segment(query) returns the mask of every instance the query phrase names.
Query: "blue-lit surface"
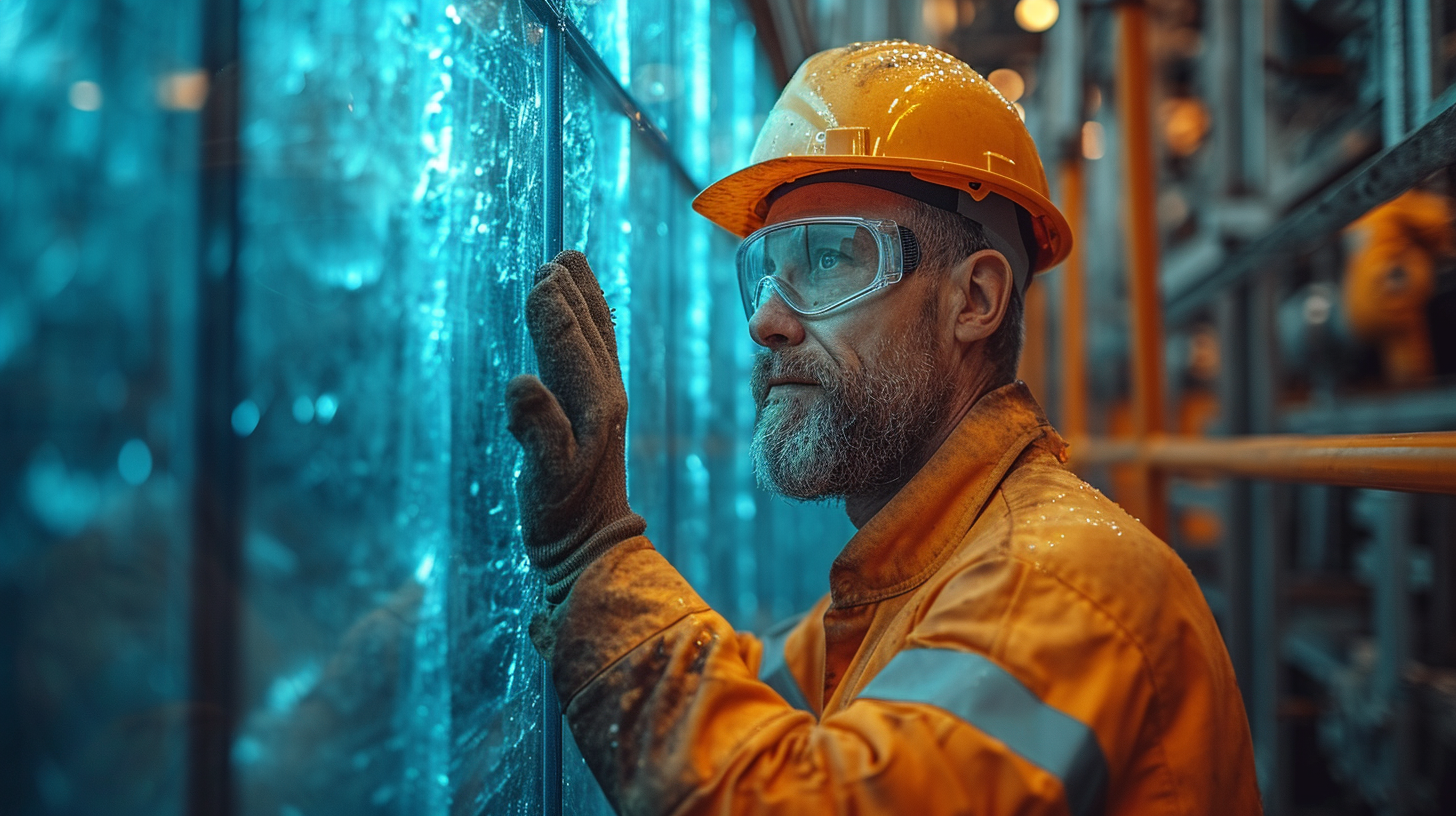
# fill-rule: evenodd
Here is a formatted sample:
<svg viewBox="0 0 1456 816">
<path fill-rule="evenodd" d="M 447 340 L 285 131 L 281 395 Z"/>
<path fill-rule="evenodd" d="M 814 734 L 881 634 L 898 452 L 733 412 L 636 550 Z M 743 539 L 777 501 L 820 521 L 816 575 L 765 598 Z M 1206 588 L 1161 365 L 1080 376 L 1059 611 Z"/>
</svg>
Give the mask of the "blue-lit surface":
<svg viewBox="0 0 1456 816">
<path fill-rule="evenodd" d="M 185 2 L 167 13 L 116 2 L 47 3 L 13 0 L 0 4 L 0 557 L 0 813 L 178 814 L 185 775 L 189 506 L 191 432 L 197 120 L 167 88 L 194 61 L 199 21 Z"/>
<path fill-rule="evenodd" d="M 807 606 L 824 588 L 828 562 L 850 532 L 838 507 L 787 507 L 756 489 L 745 452 L 753 419 L 746 374 L 752 356 L 730 267 L 734 240 L 689 211 L 693 191 L 568 62 L 564 134 L 544 133 L 542 26 L 520 2 L 316 5 L 257 0 L 242 5 L 238 347 L 243 392 L 226 419 L 243 447 L 240 699 L 232 763 L 240 814 L 535 813 L 541 808 L 539 661 L 524 631 L 537 590 L 519 546 L 512 481 L 518 458 L 500 409 L 504 382 L 532 365 L 521 317 L 526 281 L 543 254 L 543 144 L 564 140 L 566 243 L 586 250 L 616 311 L 630 402 L 629 492 L 658 546 L 741 628 L 759 628 Z M 0 491 L 0 700 L 0 811 L 7 813 L 182 813 L 187 775 L 189 586 L 197 350 L 199 116 L 208 77 L 197 72 L 198 5 L 88 1 L 59 7 L 22 1 L 0 8 L 0 252 Z M 610 67 L 669 135 L 674 153 L 698 180 L 714 179 L 742 164 L 774 92 L 743 9 L 729 3 L 610 1 L 569 9 Z M 605 813 L 606 805 L 568 739 L 563 782 L 566 813 Z"/>
</svg>

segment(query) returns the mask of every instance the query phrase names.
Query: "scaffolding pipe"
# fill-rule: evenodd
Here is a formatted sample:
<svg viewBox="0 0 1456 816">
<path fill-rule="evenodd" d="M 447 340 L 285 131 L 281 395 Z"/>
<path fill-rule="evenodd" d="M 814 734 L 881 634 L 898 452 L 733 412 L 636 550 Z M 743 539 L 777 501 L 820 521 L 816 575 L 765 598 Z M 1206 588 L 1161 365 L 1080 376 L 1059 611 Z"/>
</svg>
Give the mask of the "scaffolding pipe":
<svg viewBox="0 0 1456 816">
<path fill-rule="evenodd" d="M 1456 495 L 1456 432 L 1335 436 L 1265 435 L 1228 438 L 1166 437 L 1142 441 L 1090 439 L 1072 448 L 1072 466 L 1136 464 L 1182 474 L 1298 482 L 1399 491 Z"/>
<path fill-rule="evenodd" d="M 1164 427 L 1163 368 L 1161 300 L 1158 276 L 1158 224 L 1156 214 L 1156 173 L 1150 100 L 1152 75 L 1147 42 L 1147 8 L 1140 2 L 1124 2 L 1117 6 L 1120 25 L 1117 77 L 1117 104 L 1122 138 L 1127 210 L 1125 220 L 1131 314 L 1132 412 L 1134 435 L 1141 441 L 1162 434 Z M 1135 463 L 1137 495 L 1128 497 L 1134 511 L 1157 536 L 1167 538 L 1167 492 L 1162 474 L 1142 460 Z"/>
</svg>

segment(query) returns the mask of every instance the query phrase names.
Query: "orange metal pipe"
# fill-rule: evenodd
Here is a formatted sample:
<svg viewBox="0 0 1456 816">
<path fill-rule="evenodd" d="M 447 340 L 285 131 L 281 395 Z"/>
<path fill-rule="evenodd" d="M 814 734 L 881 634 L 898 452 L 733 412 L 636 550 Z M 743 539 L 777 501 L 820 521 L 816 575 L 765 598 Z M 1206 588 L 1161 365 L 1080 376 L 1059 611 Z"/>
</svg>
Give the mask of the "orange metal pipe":
<svg viewBox="0 0 1456 816">
<path fill-rule="evenodd" d="M 1088 396 L 1085 345 L 1086 340 L 1085 307 L 1085 270 L 1080 243 L 1084 235 L 1084 167 L 1079 156 L 1072 154 L 1062 161 L 1061 174 L 1062 209 L 1074 237 L 1073 249 L 1062 267 L 1062 310 L 1060 348 L 1062 384 L 1061 399 L 1061 429 L 1069 439 L 1081 439 L 1088 434 L 1087 409 Z"/>
<path fill-rule="evenodd" d="M 1072 467 L 1129 463 L 1183 474 L 1299 482 L 1413 492 L 1456 494 L 1456 432 L 1335 436 L 1271 435 L 1227 438 L 1163 437 L 1140 442 L 1102 439 L 1090 439 L 1072 450 Z"/>
<path fill-rule="evenodd" d="M 1144 440 L 1160 435 L 1164 429 L 1164 412 L 1161 304 L 1158 275 L 1158 227 L 1156 215 L 1156 174 L 1150 98 L 1152 73 L 1147 44 L 1147 10 L 1141 2 L 1123 2 L 1117 7 L 1120 21 L 1120 41 L 1116 88 L 1123 152 L 1127 209 L 1125 218 L 1131 312 L 1132 411 L 1135 436 Z M 1164 479 L 1154 468 L 1140 462 L 1137 476 L 1138 496 L 1132 497 L 1134 510 L 1154 533 L 1166 539 L 1168 512 Z"/>
</svg>

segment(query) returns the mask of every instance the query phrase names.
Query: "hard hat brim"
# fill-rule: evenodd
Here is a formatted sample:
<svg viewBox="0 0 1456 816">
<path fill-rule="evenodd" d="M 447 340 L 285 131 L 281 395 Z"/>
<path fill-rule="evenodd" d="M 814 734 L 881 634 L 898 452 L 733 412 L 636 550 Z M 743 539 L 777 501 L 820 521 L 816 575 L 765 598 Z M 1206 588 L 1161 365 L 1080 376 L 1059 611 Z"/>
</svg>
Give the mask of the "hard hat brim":
<svg viewBox="0 0 1456 816">
<path fill-rule="evenodd" d="M 950 162 L 881 156 L 831 155 L 827 156 L 786 156 L 763 161 L 724 177 L 701 192 L 692 202 L 693 209 L 711 221 L 741 238 L 763 226 L 768 207 L 766 198 L 778 187 L 821 172 L 849 169 L 873 169 L 907 172 L 925 181 L 969 192 L 978 200 L 991 191 L 1004 196 L 1022 207 L 1030 214 L 1041 245 L 1037 247 L 1032 267 L 1034 273 L 1044 272 L 1066 259 L 1072 248 L 1071 231 L 1066 219 L 1048 199 L 1024 184 L 996 173 Z"/>
</svg>

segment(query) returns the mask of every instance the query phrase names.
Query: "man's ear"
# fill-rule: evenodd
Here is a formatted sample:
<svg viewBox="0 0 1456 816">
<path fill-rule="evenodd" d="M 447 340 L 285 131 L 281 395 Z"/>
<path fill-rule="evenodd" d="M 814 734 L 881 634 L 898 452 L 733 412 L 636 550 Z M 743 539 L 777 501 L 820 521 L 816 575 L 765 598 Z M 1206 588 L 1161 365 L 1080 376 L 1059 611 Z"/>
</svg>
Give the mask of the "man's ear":
<svg viewBox="0 0 1456 816">
<path fill-rule="evenodd" d="M 959 307 L 954 319 L 954 333 L 957 341 L 968 344 L 987 338 L 1000 326 L 1011 298 L 1014 277 L 1006 258 L 997 250 L 985 249 L 966 257 L 950 271 L 949 280 Z"/>
</svg>

